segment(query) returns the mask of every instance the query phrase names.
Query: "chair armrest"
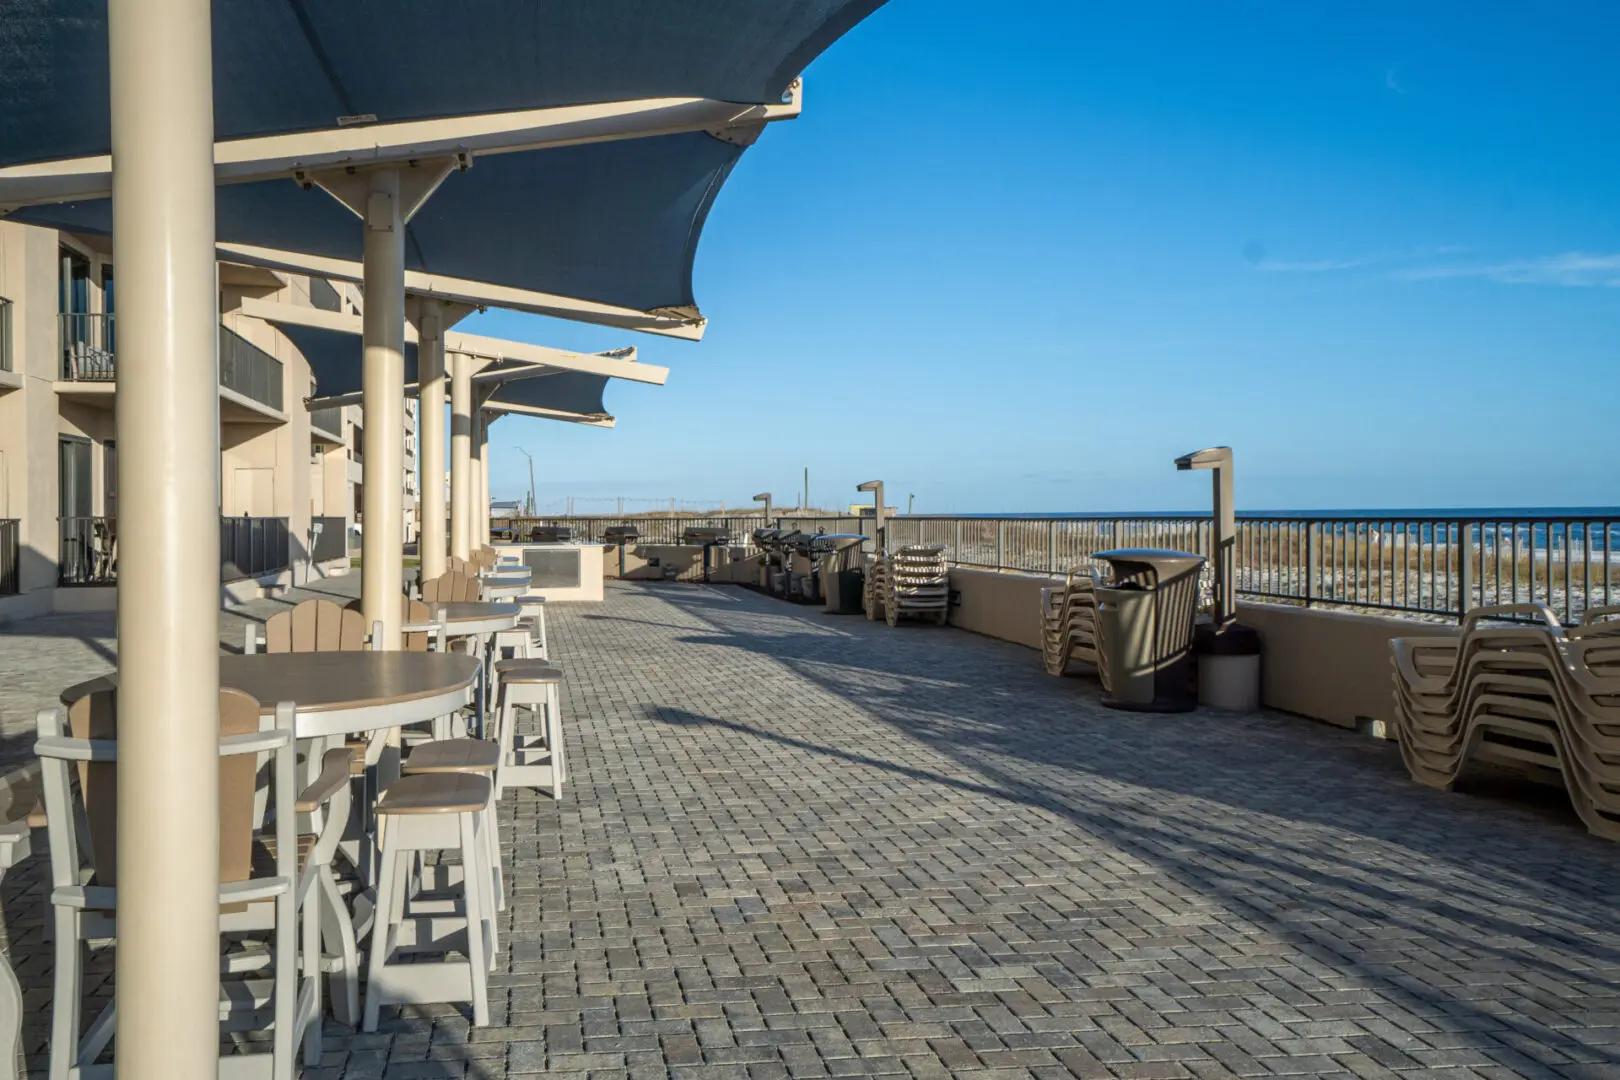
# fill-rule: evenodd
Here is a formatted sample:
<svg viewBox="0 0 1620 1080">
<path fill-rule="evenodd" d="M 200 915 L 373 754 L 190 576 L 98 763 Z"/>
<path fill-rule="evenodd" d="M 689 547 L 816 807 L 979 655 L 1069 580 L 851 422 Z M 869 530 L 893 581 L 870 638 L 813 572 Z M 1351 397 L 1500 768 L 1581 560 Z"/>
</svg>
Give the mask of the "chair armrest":
<svg viewBox="0 0 1620 1080">
<path fill-rule="evenodd" d="M 117 760 L 117 740 L 86 740 L 60 736 L 48 736 L 37 739 L 34 747 L 36 755 L 67 760 L 94 762 L 113 762 Z"/>
<path fill-rule="evenodd" d="M 1561 632 L 1563 628 L 1556 615 L 1548 605 L 1538 602 L 1531 602 L 1480 607 L 1468 611 L 1462 623 L 1462 632 L 1464 636 L 1482 619 L 1501 619 L 1510 620 L 1531 616 L 1544 624 L 1546 628 L 1556 632 Z"/>
<path fill-rule="evenodd" d="M 251 753 L 263 753 L 273 751 L 289 745 L 294 737 L 291 732 L 278 729 L 270 729 L 256 732 L 221 737 L 219 741 L 220 756 L 233 756 Z"/>
<path fill-rule="evenodd" d="M 298 797 L 295 810 L 300 813 L 311 813 L 329 800 L 350 781 L 352 754 L 347 747 L 339 747 L 327 751 L 322 759 L 322 771 Z"/>
</svg>

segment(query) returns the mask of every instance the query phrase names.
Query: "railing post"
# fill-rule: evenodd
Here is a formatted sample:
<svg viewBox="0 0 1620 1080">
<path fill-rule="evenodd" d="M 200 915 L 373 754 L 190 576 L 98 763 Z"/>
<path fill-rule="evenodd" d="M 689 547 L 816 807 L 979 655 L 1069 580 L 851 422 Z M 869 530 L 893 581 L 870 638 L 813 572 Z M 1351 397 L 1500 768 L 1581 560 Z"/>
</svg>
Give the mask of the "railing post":
<svg viewBox="0 0 1620 1080">
<path fill-rule="evenodd" d="M 961 563 L 961 518 L 959 517 L 955 520 L 954 527 L 953 552 L 953 561 Z"/>
<path fill-rule="evenodd" d="M 1048 573 L 1055 573 L 1057 569 L 1056 546 L 1057 523 L 1055 519 L 1048 521 Z"/>
<path fill-rule="evenodd" d="M 1473 551 L 1473 522 L 1464 521 L 1459 524 L 1458 548 L 1460 563 L 1458 578 L 1459 589 L 1457 610 L 1459 623 L 1464 620 L 1472 604 L 1474 588 Z M 1549 544 L 1549 575 L 1551 557 Z"/>
<path fill-rule="evenodd" d="M 1305 526 L 1305 578 L 1303 590 L 1305 608 L 1311 607 L 1315 590 L 1315 580 L 1319 555 L 1320 532 L 1318 523 L 1306 521 Z"/>
<path fill-rule="evenodd" d="M 996 539 L 995 556 L 996 570 L 1002 570 L 1004 562 L 1004 549 L 1005 521 L 998 518 L 996 526 Z"/>
</svg>

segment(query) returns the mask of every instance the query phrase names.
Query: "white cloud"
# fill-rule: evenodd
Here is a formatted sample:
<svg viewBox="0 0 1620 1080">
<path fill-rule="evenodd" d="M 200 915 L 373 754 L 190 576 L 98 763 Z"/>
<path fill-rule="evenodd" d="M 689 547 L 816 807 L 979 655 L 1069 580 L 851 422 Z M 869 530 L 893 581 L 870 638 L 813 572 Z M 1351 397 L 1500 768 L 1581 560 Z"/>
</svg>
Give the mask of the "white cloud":
<svg viewBox="0 0 1620 1080">
<path fill-rule="evenodd" d="M 1620 287 L 1620 254 L 1596 254 L 1580 252 L 1567 253 L 1494 263 L 1411 267 L 1392 271 L 1390 276 L 1402 281 L 1476 278 L 1507 284 L 1527 284 L 1569 287 Z"/>
</svg>

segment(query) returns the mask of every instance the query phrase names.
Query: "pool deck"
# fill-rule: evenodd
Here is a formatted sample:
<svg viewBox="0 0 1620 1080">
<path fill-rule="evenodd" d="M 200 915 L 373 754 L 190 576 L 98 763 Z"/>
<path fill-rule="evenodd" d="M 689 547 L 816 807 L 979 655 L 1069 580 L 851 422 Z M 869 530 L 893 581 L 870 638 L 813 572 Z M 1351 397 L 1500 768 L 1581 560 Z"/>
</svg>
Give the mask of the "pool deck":
<svg viewBox="0 0 1620 1080">
<path fill-rule="evenodd" d="M 384 1030 L 367 1036 L 329 1025 L 321 1079 L 521 1076 L 735 1078 L 850 1076 L 1162 1078 L 1256 1076 L 1620 1077 L 1620 848 L 1587 836 L 1560 800 L 1517 789 L 1454 795 L 1411 784 L 1392 745 L 1281 714 L 1145 716 L 1102 709 L 1092 680 L 1048 678 L 1033 651 L 948 628 L 887 625 L 785 604 L 738 588 L 608 582 L 606 602 L 550 609 L 552 654 L 564 666 L 572 784 L 560 805 L 523 791 L 502 806 L 511 893 L 489 1028 L 472 1031 L 458 1007 L 384 1012 Z M 24 746 L 32 708 L 112 663 L 109 616 L 56 616 L 0 629 L 0 697 L 7 745 Z M 38 860 L 9 874 L 2 893 L 29 1013 L 29 1068 L 42 1074 L 50 954 L 38 937 L 43 901 Z M 239 648 L 242 616 L 261 618 L 280 603 L 266 600 L 231 618 L 221 639 Z M 357 573 L 320 587 L 353 596 Z"/>
</svg>

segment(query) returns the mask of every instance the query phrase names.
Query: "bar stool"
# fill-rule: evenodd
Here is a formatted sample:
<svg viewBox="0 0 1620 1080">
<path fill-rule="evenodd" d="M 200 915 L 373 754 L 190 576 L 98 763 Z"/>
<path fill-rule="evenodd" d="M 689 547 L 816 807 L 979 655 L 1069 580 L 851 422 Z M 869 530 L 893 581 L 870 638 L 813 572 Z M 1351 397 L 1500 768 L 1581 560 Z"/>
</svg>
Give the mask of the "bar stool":
<svg viewBox="0 0 1620 1080">
<path fill-rule="evenodd" d="M 368 967 L 368 977 L 362 1031 L 376 1032 L 381 1005 L 471 1002 L 475 1027 L 489 1025 L 487 972 L 494 945 L 493 906 L 488 895 L 491 878 L 478 825 L 491 799 L 491 782 L 486 776 L 452 772 L 403 776 L 387 788 L 376 807 L 381 837 L 382 865 Z M 458 850 L 465 869 L 462 884 L 463 917 L 407 916 L 410 871 L 420 852 Z M 458 945 L 467 959 L 432 962 L 396 962 L 394 957 L 409 952 L 444 951 Z"/>
<path fill-rule="evenodd" d="M 451 738 L 418 744 L 400 768 L 403 776 L 456 773 L 480 775 L 492 780 L 500 759 L 499 745 L 494 741 L 466 738 Z M 504 873 L 500 850 L 493 781 L 490 801 L 481 815 L 480 829 L 485 839 L 486 856 L 489 863 L 496 910 L 505 911 Z"/>
<path fill-rule="evenodd" d="M 532 632 L 531 654 L 533 658 L 545 660 L 549 658 L 547 640 L 545 613 L 546 597 L 537 593 L 520 597 L 516 600 L 522 610 L 523 625 L 527 626 Z"/>
<path fill-rule="evenodd" d="M 559 688 L 564 676 L 560 668 L 542 661 L 507 660 L 496 663 L 500 689 L 497 716 L 497 737 L 500 748 L 500 758 L 495 775 L 496 798 L 510 785 L 550 789 L 553 799 L 560 799 L 562 786 L 566 779 L 566 764 L 559 704 Z M 518 706 L 544 716 L 541 736 L 519 736 L 516 730 Z"/>
</svg>

